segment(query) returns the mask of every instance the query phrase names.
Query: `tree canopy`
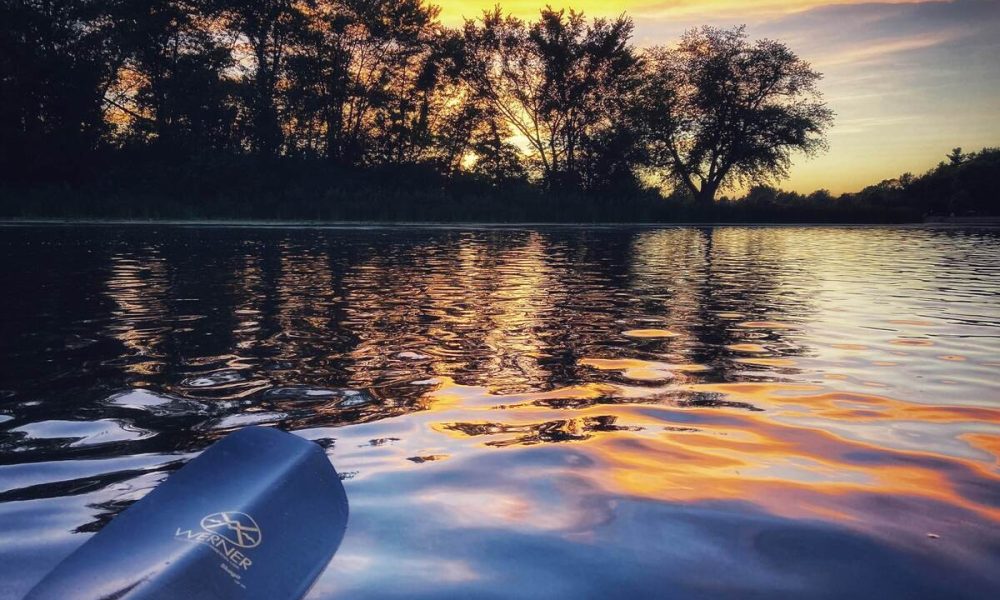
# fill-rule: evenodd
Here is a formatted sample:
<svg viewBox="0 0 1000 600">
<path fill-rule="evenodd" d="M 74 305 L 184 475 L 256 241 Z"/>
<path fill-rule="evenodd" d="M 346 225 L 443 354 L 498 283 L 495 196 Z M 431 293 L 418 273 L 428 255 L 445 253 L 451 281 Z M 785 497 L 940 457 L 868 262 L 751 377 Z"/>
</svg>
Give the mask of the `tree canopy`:
<svg viewBox="0 0 1000 600">
<path fill-rule="evenodd" d="M 0 213 L 5 215 L 232 216 L 275 218 L 589 220 L 909 220 L 932 216 L 976 217 L 1000 212 L 993 190 L 1000 166 L 997 148 L 968 153 L 955 147 L 936 168 L 922 175 L 905 174 L 837 198 L 823 190 L 806 196 L 773 188 L 796 156 L 822 152 L 833 116 L 819 92 L 820 74 L 779 40 L 753 40 L 744 28 L 696 28 L 669 45 L 640 48 L 633 44 L 630 18 L 590 19 L 573 10 L 542 9 L 533 21 L 514 18 L 498 7 L 453 29 L 439 23 L 437 6 L 417 0 L 0 0 L 0 165 Z"/>
<path fill-rule="evenodd" d="M 640 117 L 649 150 L 650 165 L 690 191 L 700 202 L 711 203 L 720 189 L 734 183 L 746 185 L 774 180 L 787 174 L 793 152 L 813 153 L 825 148 L 825 133 L 834 116 L 824 103 L 816 85 L 822 76 L 781 42 L 765 39 L 751 42 L 744 27 L 729 29 L 705 27 L 688 31 L 675 47 L 653 47 L 646 52 L 648 66 L 640 101 Z"/>
<path fill-rule="evenodd" d="M 1 35 L 0 81 L 2 85 L 0 177 L 4 180 L 58 180 L 101 168 L 100 157 L 125 152 L 172 158 L 220 153 L 264 157 L 316 157 L 341 166 L 421 165 L 447 177 L 464 172 L 497 185 L 514 180 L 535 181 L 551 193 L 637 190 L 648 185 L 651 172 L 707 201 L 730 182 L 756 182 L 784 174 L 793 151 L 819 151 L 831 116 L 815 89 L 820 76 L 779 41 L 750 41 L 744 29 L 698 29 L 687 33 L 676 46 L 641 49 L 632 45 L 633 22 L 625 15 L 612 19 L 589 19 L 574 10 L 542 9 L 534 21 L 522 21 L 496 8 L 454 30 L 439 23 L 439 8 L 420 0 L 7 0 L 0 5 L 6 27 Z"/>
</svg>

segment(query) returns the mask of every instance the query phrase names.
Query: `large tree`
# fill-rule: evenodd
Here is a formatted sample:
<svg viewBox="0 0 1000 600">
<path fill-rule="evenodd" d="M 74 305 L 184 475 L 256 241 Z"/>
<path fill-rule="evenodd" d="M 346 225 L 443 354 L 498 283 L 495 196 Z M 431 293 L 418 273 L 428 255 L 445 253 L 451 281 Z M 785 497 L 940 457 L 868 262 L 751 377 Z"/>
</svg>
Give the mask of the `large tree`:
<svg viewBox="0 0 1000 600">
<path fill-rule="evenodd" d="M 308 33 L 307 22 L 312 2 L 289 0 L 218 0 L 228 29 L 236 36 L 235 53 L 236 63 L 242 67 L 247 85 L 247 106 L 251 122 L 250 143 L 255 152 L 264 155 L 276 155 L 282 151 L 285 141 L 282 126 L 285 89 L 280 85 L 287 80 L 287 59 L 303 42 L 303 37 Z"/>
<path fill-rule="evenodd" d="M 221 43 L 217 32 L 211 31 L 212 0 L 122 0 L 115 16 L 119 24 L 119 47 L 124 59 L 115 84 L 104 97 L 111 114 L 120 110 L 122 119 L 111 118 L 127 125 L 123 137 L 134 143 L 151 143 L 168 152 L 220 149 L 233 146 L 236 111 L 236 82 L 226 77 L 225 72 L 233 67 L 230 49 Z"/>
<path fill-rule="evenodd" d="M 438 8 L 419 0 L 317 0 L 300 47 L 288 57 L 288 129 L 294 137 L 293 148 L 324 154 L 331 161 L 351 165 L 420 160 L 434 141 L 432 129 L 436 117 L 441 114 L 443 88 L 449 78 L 450 59 L 446 41 L 451 38 L 437 22 Z"/>
<path fill-rule="evenodd" d="M 541 12 L 539 20 L 530 24 L 511 16 L 506 16 L 498 9 L 485 13 L 481 23 L 467 22 L 463 31 L 469 59 L 467 78 L 479 97 L 486 99 L 495 110 L 505 118 L 527 146 L 544 183 L 549 187 L 589 187 L 587 166 L 600 161 L 598 156 L 618 140 L 610 133 L 624 124 L 618 116 L 624 112 L 630 90 L 638 81 L 638 60 L 629 42 L 632 30 L 632 21 L 625 16 L 612 20 L 596 19 L 588 23 L 581 13 L 546 8 Z"/>
<path fill-rule="evenodd" d="M 769 40 L 750 41 L 744 27 L 725 29 L 705 27 L 688 31 L 676 47 L 653 47 L 646 52 L 647 70 L 638 110 L 646 137 L 651 167 L 686 189 L 701 203 L 711 203 L 720 189 L 735 184 L 760 183 L 787 175 L 793 152 L 809 154 L 825 149 L 825 132 L 832 122 L 833 114 L 824 103 L 817 85 L 822 76 L 781 42 Z"/>
</svg>

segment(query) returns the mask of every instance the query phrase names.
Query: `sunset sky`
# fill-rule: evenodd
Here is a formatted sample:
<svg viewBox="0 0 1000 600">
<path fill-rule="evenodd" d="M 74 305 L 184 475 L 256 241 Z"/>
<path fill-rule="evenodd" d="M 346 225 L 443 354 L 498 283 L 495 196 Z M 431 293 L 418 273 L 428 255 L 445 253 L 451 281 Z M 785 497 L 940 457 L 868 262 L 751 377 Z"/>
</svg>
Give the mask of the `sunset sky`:
<svg viewBox="0 0 1000 600">
<path fill-rule="evenodd" d="M 960 146 L 967 151 L 1000 144 L 1000 0 L 912 1 L 865 2 L 845 0 L 551 0 L 552 7 L 573 7 L 591 16 L 613 16 L 625 11 L 635 20 L 637 45 L 672 44 L 685 29 L 704 24 L 724 26 L 746 24 L 751 36 L 781 39 L 826 75 L 821 87 L 837 118 L 829 137 L 830 151 L 816 159 L 797 159 L 790 178 L 782 187 L 807 192 L 823 187 L 836 193 L 853 190 L 909 170 L 918 174 L 940 161 L 953 146 Z M 490 0 L 441 0 L 442 20 L 448 25 L 459 25 L 464 17 L 475 17 L 496 3 Z M 522 17 L 533 18 L 546 0 L 506 0 L 501 7 Z"/>
</svg>

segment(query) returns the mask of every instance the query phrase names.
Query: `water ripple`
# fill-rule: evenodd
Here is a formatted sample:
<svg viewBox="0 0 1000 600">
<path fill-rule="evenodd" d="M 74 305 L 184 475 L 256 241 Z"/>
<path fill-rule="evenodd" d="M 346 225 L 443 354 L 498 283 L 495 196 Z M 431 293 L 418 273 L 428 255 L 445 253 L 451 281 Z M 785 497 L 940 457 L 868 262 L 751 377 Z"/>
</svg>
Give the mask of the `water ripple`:
<svg viewBox="0 0 1000 600">
<path fill-rule="evenodd" d="M 3 228 L 5 284 L 0 316 L 0 578 L 16 596 L 64 555 L 210 443 L 247 424 L 279 427 L 320 443 L 344 477 L 352 503 L 352 522 L 343 547 L 311 598 L 624 596 L 733 597 L 990 597 L 1000 595 L 1000 362 L 1000 236 L 996 231 L 883 228 L 430 228 L 241 229 L 153 227 L 119 228 Z"/>
</svg>

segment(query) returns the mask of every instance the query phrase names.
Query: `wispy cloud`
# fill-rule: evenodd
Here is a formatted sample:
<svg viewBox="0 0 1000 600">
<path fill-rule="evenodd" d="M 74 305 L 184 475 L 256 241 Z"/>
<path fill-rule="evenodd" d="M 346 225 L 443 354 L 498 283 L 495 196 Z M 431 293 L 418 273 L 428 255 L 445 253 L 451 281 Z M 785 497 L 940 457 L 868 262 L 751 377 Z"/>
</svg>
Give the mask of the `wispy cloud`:
<svg viewBox="0 0 1000 600">
<path fill-rule="evenodd" d="M 860 42 L 834 52 L 829 53 L 813 62 L 819 69 L 836 65 L 853 64 L 857 66 L 868 65 L 874 62 L 880 62 L 884 63 L 892 60 L 894 54 L 935 47 L 942 44 L 962 39 L 966 33 L 960 30 L 952 30 L 929 34 L 920 34 L 911 37 L 867 42 Z"/>
</svg>

